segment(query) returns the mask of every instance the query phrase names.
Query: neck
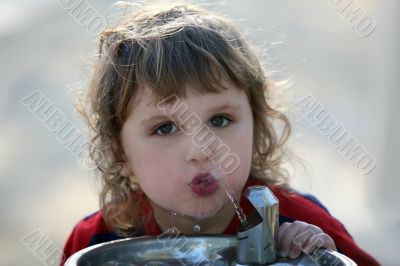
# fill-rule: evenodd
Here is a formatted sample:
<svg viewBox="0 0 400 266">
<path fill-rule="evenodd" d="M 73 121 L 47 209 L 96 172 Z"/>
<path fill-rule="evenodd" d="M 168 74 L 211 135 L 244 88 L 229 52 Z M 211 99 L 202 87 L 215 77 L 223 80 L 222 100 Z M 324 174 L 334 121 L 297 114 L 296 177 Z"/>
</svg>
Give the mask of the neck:
<svg viewBox="0 0 400 266">
<path fill-rule="evenodd" d="M 232 219 L 235 214 L 235 209 L 232 203 L 229 200 L 217 213 L 217 214 L 209 218 L 198 220 L 193 217 L 184 215 L 179 215 L 174 216 L 172 211 L 167 210 L 150 200 L 149 201 L 153 210 L 154 217 L 162 232 L 164 232 L 171 228 L 175 227 L 179 233 L 190 235 L 191 234 L 219 234 L 223 233 L 225 229 L 230 223 Z M 200 227 L 200 231 L 195 231 L 194 228 L 195 224 Z"/>
</svg>

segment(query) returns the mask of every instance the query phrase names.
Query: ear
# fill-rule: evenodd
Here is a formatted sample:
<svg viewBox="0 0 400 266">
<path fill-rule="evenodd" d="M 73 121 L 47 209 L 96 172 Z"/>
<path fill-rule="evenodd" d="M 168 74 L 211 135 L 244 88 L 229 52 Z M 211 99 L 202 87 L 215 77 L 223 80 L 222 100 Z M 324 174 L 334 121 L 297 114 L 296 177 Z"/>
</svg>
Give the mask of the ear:
<svg viewBox="0 0 400 266">
<path fill-rule="evenodd" d="M 119 173 L 120 173 L 121 176 L 128 177 L 133 175 L 133 172 L 127 160 L 122 148 L 121 148 L 116 139 L 113 139 L 111 145 L 114 154 L 118 154 L 121 156 L 122 154 L 122 158 L 118 158 L 121 162 L 122 167 Z"/>
<path fill-rule="evenodd" d="M 120 175 L 126 177 L 132 176 L 133 175 L 133 171 L 132 170 L 126 161 L 126 160 L 122 163 L 122 167 L 120 171 Z"/>
</svg>

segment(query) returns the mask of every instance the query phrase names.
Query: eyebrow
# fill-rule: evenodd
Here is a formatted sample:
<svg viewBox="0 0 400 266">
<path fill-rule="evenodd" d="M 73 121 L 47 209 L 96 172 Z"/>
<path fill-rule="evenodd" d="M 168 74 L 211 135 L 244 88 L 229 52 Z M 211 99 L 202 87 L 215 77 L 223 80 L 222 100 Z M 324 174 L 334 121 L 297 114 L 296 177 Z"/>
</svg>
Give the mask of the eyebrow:
<svg viewBox="0 0 400 266">
<path fill-rule="evenodd" d="M 234 105 L 229 104 L 225 104 L 223 105 L 212 108 L 209 109 L 211 113 L 212 112 L 217 112 L 223 110 L 230 109 L 234 109 L 234 110 L 242 108 L 240 104 Z"/>
<path fill-rule="evenodd" d="M 142 125 L 150 123 L 154 121 L 162 120 L 167 119 L 171 119 L 166 115 L 155 115 L 157 116 L 153 116 L 147 119 L 142 120 L 140 123 L 140 125 Z"/>
<path fill-rule="evenodd" d="M 233 110 L 237 110 L 241 108 L 241 106 L 240 104 L 234 105 L 229 104 L 225 104 L 223 105 L 211 108 L 209 110 L 210 113 L 219 112 L 219 111 L 232 109 Z M 162 114 L 160 115 L 156 115 L 146 119 L 142 120 L 139 124 L 141 125 L 150 123 L 154 121 L 162 120 L 167 119 L 172 119 L 167 115 Z"/>
</svg>

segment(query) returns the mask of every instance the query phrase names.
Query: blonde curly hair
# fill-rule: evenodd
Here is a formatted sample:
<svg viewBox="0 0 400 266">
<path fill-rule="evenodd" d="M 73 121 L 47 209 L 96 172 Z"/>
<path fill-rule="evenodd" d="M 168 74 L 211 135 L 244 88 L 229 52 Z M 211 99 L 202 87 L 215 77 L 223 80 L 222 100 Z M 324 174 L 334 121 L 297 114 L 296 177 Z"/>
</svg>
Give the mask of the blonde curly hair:
<svg viewBox="0 0 400 266">
<path fill-rule="evenodd" d="M 227 79 L 246 93 L 251 107 L 254 120 L 254 145 L 250 177 L 264 180 L 266 184 L 288 187 L 288 178 L 281 165 L 285 151 L 283 147 L 291 132 L 290 124 L 284 113 L 271 107 L 267 102 L 273 83 L 267 79 L 265 72 L 253 50 L 233 24 L 224 18 L 197 6 L 187 4 L 143 6 L 115 26 L 107 28 L 100 34 L 99 57 L 94 66 L 86 98 L 82 102 L 80 110 L 91 129 L 91 142 L 90 153 L 102 178 L 102 186 L 100 196 L 100 207 L 106 222 L 111 227 L 127 234 L 134 229 L 141 228 L 146 221 L 140 207 L 140 188 L 134 176 L 128 177 L 120 175 L 124 159 L 119 136 L 124 122 L 128 114 L 128 106 L 138 94 L 139 89 L 145 87 L 150 89 L 159 101 L 174 94 L 185 98 L 185 84 L 193 85 L 203 94 L 221 92 L 221 80 Z M 282 121 L 283 129 L 279 135 L 272 124 L 276 121 Z"/>
</svg>

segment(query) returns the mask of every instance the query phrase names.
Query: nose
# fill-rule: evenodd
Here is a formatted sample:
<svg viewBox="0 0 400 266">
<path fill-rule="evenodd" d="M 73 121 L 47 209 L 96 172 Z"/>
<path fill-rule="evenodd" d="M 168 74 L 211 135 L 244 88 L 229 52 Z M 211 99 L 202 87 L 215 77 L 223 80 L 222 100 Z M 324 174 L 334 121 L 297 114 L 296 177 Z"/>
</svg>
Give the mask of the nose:
<svg viewBox="0 0 400 266">
<path fill-rule="evenodd" d="M 186 161 L 189 162 L 201 162 L 207 159 L 208 157 L 205 151 L 203 151 L 202 146 L 194 142 L 192 138 L 189 138 L 188 142 L 186 145 Z"/>
<path fill-rule="evenodd" d="M 207 145 L 214 139 L 215 135 L 208 127 L 202 127 L 197 133 L 187 137 L 187 142 L 185 143 L 186 149 L 186 162 L 202 162 L 209 159 L 212 153 L 209 149 L 211 148 Z"/>
</svg>

